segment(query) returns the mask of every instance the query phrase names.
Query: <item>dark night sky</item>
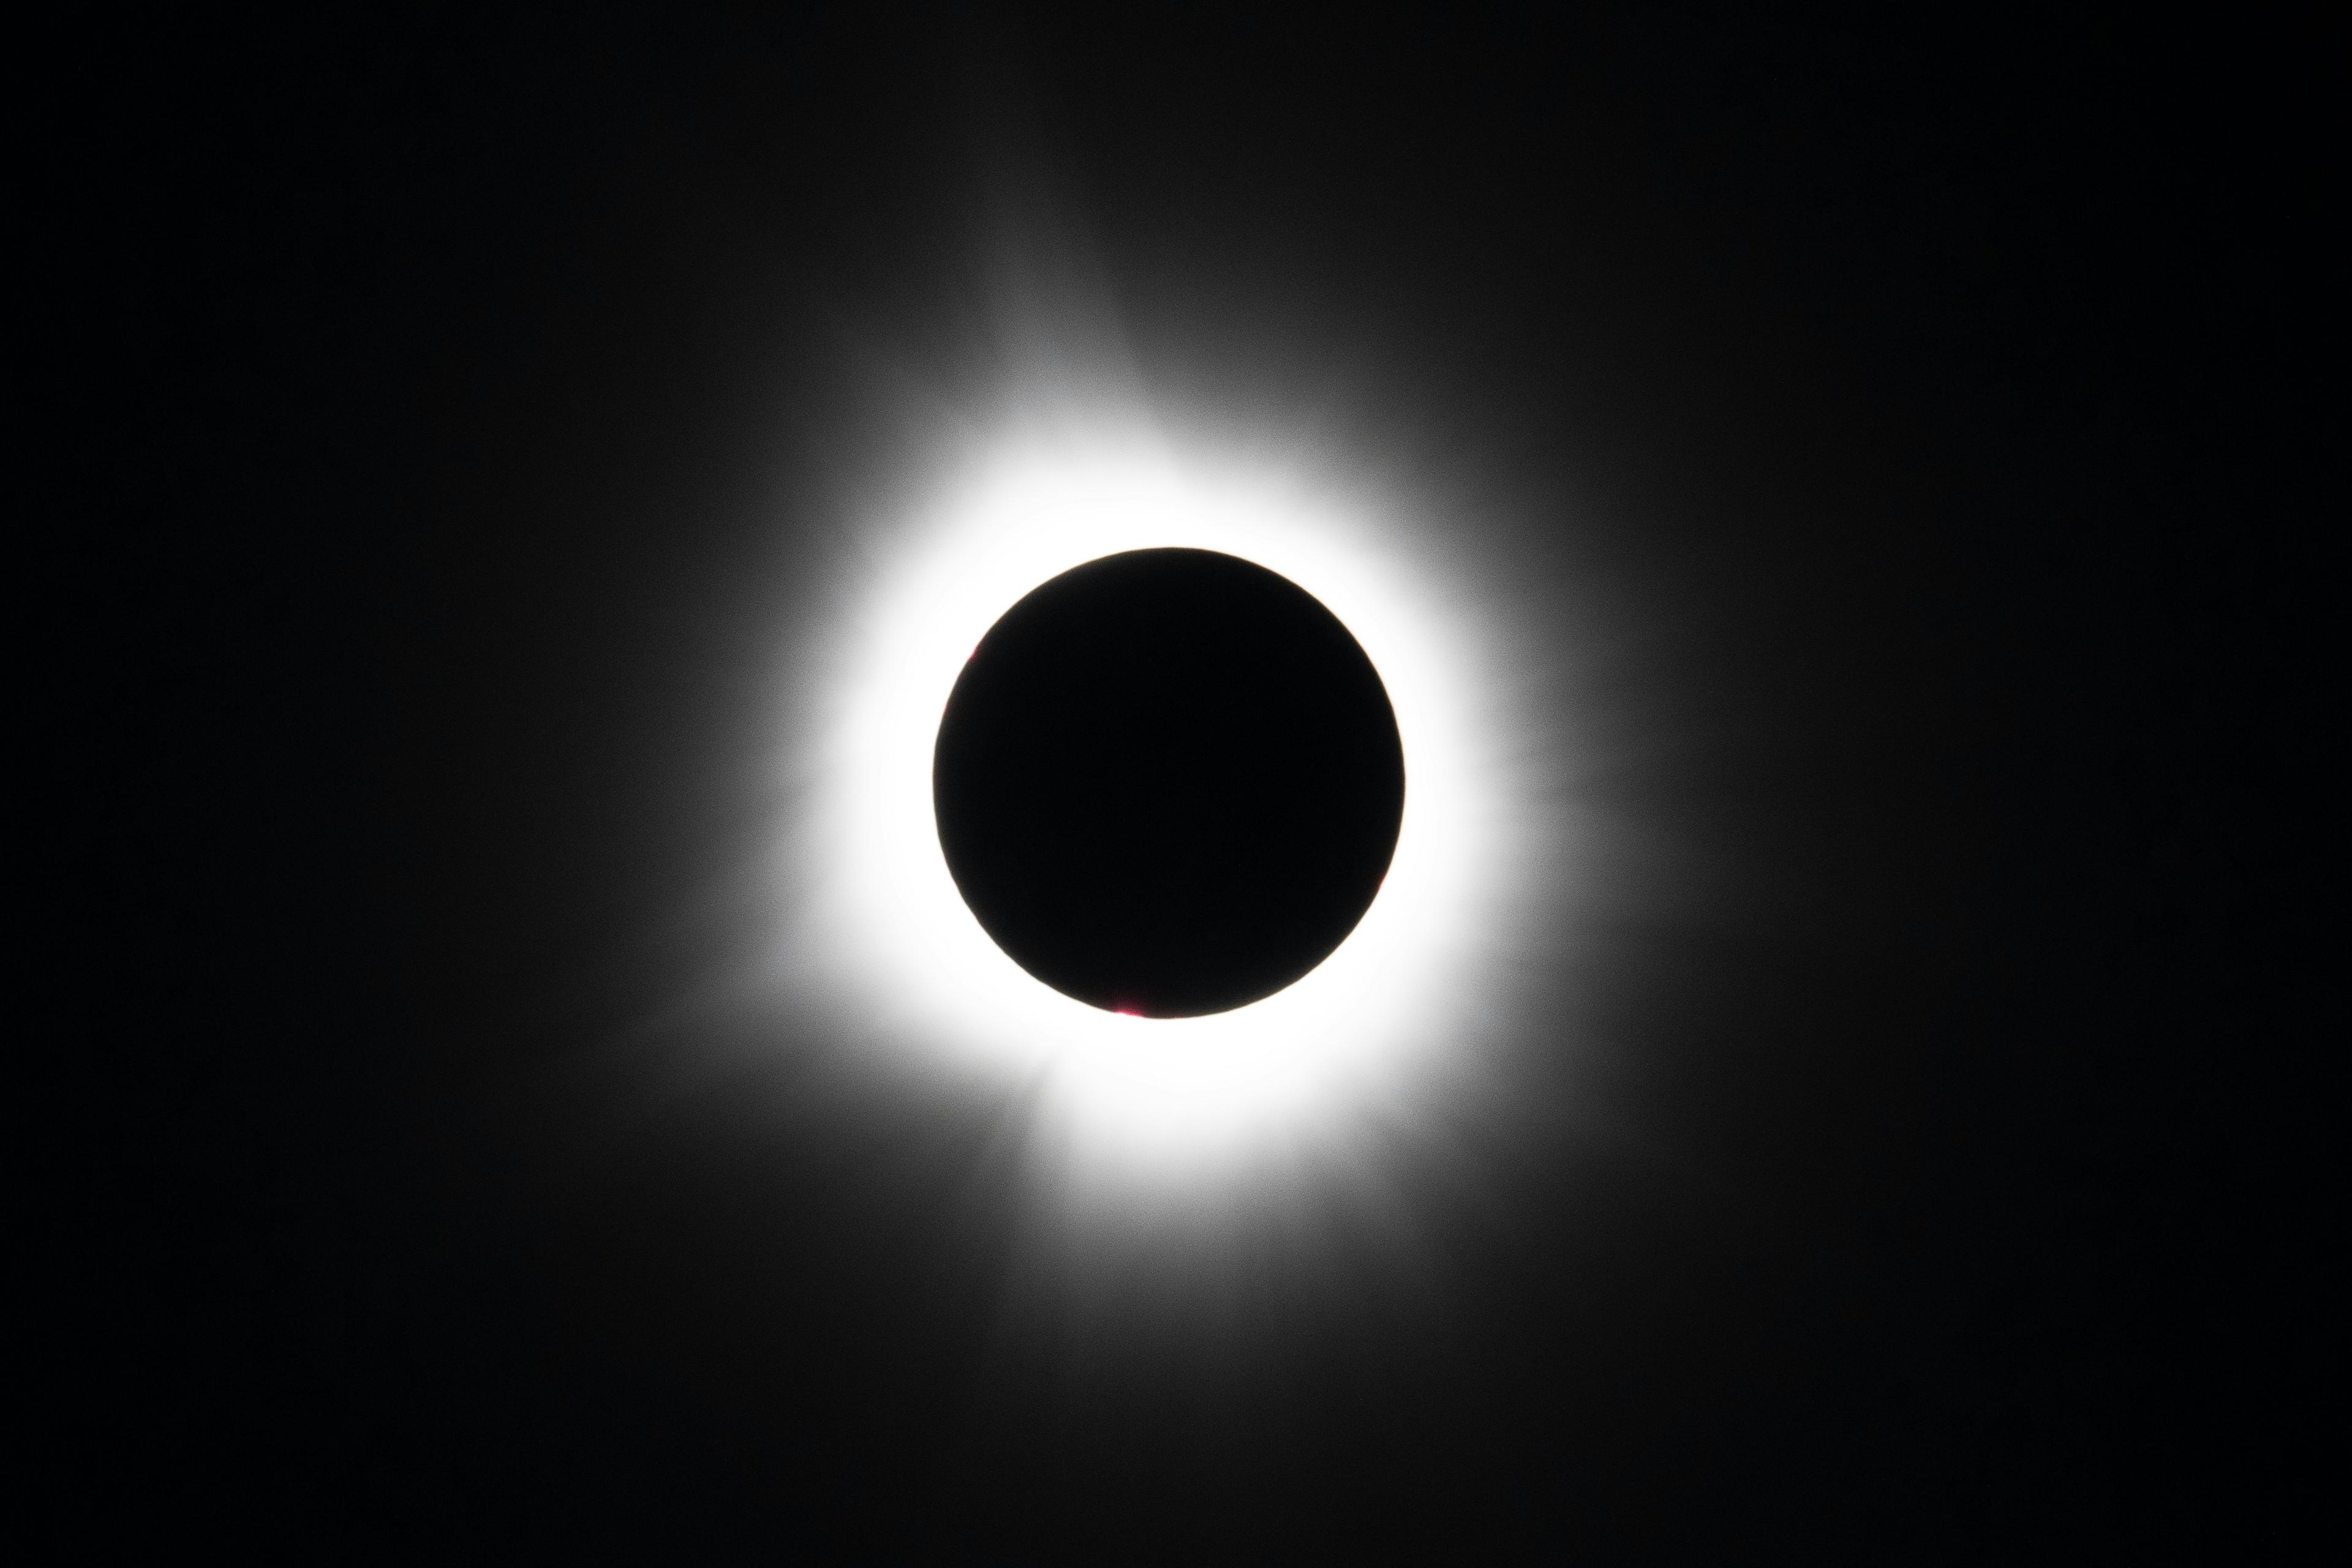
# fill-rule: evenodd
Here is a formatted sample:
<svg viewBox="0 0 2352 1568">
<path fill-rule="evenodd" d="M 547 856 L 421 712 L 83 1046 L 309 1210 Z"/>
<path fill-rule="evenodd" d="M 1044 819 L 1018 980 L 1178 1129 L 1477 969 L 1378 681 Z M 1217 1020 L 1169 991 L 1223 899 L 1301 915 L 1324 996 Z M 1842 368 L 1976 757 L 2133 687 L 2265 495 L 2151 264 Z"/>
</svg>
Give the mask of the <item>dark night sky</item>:
<svg viewBox="0 0 2352 1568">
<path fill-rule="evenodd" d="M 2316 1169 L 2294 1004 L 2306 963 L 2276 785 L 2297 755 L 2296 467 L 2324 438 L 2296 387 L 2296 276 L 2318 245 L 2297 38 L 2152 30 L 2144 10 L 1775 21 L 1706 12 L 1140 14 L 577 9 L 530 17 L 422 5 L 356 19 L 132 21 L 48 38 L 27 107 L 47 285 L 26 314 L 70 563 L 46 608 L 39 715 L 68 787 L 65 914 L 33 935 L 39 972 L 69 977 L 67 1152 L 32 1190 L 64 1289 L 48 1440 L 68 1528 L 413 1557 L 470 1549 L 673 1560 L 1714 1560 L 1769 1547 L 1894 1561 L 2134 1552 L 2195 1531 L 2263 1558 L 2302 1486 L 2270 1445 L 2295 1428 L 2315 1317 L 2282 1258 Z M 1606 713 L 1616 750 L 1588 795 L 1716 870 L 1621 910 L 1615 963 L 1535 963 L 1530 994 L 1575 992 L 1617 1042 L 1591 1093 L 1617 1139 L 1575 1135 L 1536 1037 L 1515 1121 L 1470 1130 L 1469 1177 L 1405 1155 L 1387 1178 L 1441 1247 L 1434 1307 L 1392 1310 L 1379 1261 L 1319 1267 L 1258 1298 L 1260 1361 L 1203 1382 L 1138 1348 L 1100 1375 L 1068 1373 L 1003 1320 L 1013 1200 L 989 1175 L 1001 1109 L 922 1097 L 845 1104 L 787 1072 L 748 1117 L 728 1081 L 649 1091 L 611 1062 L 744 937 L 697 893 L 745 843 L 764 648 L 824 606 L 847 500 L 919 437 L 1108 312 L 1151 401 L 1228 428 L 1293 420 L 1410 469 L 1506 543 L 1522 621 L 1571 581 L 1612 626 L 1600 668 L 1530 667 L 1543 700 Z"/>
</svg>

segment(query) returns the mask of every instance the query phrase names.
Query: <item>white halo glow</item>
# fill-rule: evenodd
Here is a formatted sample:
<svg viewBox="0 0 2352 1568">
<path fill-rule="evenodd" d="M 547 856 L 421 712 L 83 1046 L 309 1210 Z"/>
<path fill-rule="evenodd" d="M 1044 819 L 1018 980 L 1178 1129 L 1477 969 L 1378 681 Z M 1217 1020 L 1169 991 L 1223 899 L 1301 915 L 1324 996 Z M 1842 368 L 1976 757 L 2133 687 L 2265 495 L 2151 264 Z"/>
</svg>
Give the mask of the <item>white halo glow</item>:
<svg viewBox="0 0 2352 1568">
<path fill-rule="evenodd" d="M 876 542 L 871 584 L 845 632 L 832 633 L 837 672 L 813 758 L 815 774 L 786 872 L 802 897 L 805 952 L 872 1026 L 873 1049 L 912 1051 L 917 1061 L 1033 1085 L 1047 1140 L 1090 1176 L 1126 1176 L 1153 1184 L 1259 1164 L 1360 1122 L 1458 1068 L 1497 984 L 1498 939 L 1533 859 L 1519 842 L 1531 816 L 1513 764 L 1512 724 L 1484 667 L 1489 651 L 1466 584 L 1448 582 L 1442 540 L 1281 474 L 1184 461 L 1151 435 L 1126 435 L 1003 448 Z M 1286 576 L 1327 605 L 1360 642 L 1387 687 L 1403 742 L 1408 794 L 1395 856 L 1384 887 L 1351 936 L 1296 984 L 1249 1006 L 1203 1018 L 1149 1020 L 1108 1014 L 1058 994 L 1021 970 L 982 931 L 952 883 L 936 835 L 930 767 L 939 721 L 962 665 L 994 621 L 1034 587 L 1084 561 L 1156 545 L 1200 547 L 1241 556 Z"/>
</svg>

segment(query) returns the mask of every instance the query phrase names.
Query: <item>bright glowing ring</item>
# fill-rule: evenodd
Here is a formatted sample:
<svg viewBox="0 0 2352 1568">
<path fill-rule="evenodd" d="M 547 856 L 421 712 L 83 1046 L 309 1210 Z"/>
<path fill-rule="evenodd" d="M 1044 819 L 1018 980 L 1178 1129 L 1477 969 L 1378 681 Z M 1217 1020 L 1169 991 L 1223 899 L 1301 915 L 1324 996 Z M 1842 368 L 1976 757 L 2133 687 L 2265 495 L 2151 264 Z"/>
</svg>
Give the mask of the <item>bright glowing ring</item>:
<svg viewBox="0 0 2352 1568">
<path fill-rule="evenodd" d="M 877 1050 L 898 1044 L 946 1065 L 1034 1081 L 1062 1148 L 1093 1166 L 1168 1174 L 1231 1167 L 1234 1156 L 1325 1134 L 1430 1081 L 1475 1036 L 1502 906 L 1517 902 L 1512 827 L 1528 820 L 1508 762 L 1508 716 L 1481 698 L 1479 622 L 1418 535 L 1327 503 L 1278 476 L 1212 473 L 1142 438 L 1004 454 L 881 547 L 873 590 L 837 648 L 845 658 L 817 749 L 815 790 L 793 858 L 809 942 L 848 1001 L 875 1024 Z M 1108 1015 L 1057 994 L 1022 971 L 985 935 L 952 885 L 937 840 L 929 773 L 938 724 L 961 667 L 992 623 L 1029 590 L 1072 566 L 1115 552 L 1186 545 L 1240 555 L 1290 578 L 1329 607 L 1358 638 L 1387 685 L 1404 746 L 1409 792 L 1395 856 L 1384 888 L 1348 942 L 1300 982 L 1256 1005 L 1208 1017 L 1150 1021 Z"/>
</svg>

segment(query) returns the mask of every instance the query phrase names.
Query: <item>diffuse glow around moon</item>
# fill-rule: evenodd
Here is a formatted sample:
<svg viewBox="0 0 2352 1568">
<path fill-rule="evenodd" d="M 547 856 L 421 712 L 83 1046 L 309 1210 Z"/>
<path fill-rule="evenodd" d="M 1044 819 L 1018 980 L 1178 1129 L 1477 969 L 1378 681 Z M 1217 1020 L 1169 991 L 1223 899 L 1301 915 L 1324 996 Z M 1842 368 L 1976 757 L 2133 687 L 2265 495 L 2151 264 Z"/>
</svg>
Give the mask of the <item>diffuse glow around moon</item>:
<svg viewBox="0 0 2352 1568">
<path fill-rule="evenodd" d="M 1525 759 L 1535 716 L 1511 711 L 1497 645 L 1468 584 L 1448 574 L 1449 549 L 1368 496 L 1318 489 L 1299 474 L 1218 463 L 1187 453 L 1142 419 L 1003 444 L 874 541 L 866 595 L 830 633 L 832 688 L 806 767 L 813 787 L 780 847 L 780 885 L 797 895 L 799 973 L 816 976 L 845 1012 L 875 1021 L 870 1049 L 900 1054 L 898 1065 L 1034 1085 L 1036 1146 L 1058 1151 L 1058 1177 L 1101 1194 L 1141 1184 L 1171 1196 L 1297 1161 L 1366 1125 L 1423 1110 L 1479 1060 L 1479 1041 L 1511 999 L 1514 937 L 1552 893 L 1534 881 L 1558 826 L 1540 817 Z M 966 658 L 1000 615 L 1041 582 L 1098 556 L 1160 545 L 1219 550 L 1276 571 L 1320 600 L 1353 632 L 1388 687 L 1405 751 L 1409 795 L 1394 859 L 1381 893 L 1340 949 L 1298 983 L 1250 1006 L 1207 1017 L 1147 1020 L 1106 1013 L 1063 996 L 1022 971 L 984 933 L 950 881 L 933 823 L 929 765 L 941 712 Z"/>
</svg>

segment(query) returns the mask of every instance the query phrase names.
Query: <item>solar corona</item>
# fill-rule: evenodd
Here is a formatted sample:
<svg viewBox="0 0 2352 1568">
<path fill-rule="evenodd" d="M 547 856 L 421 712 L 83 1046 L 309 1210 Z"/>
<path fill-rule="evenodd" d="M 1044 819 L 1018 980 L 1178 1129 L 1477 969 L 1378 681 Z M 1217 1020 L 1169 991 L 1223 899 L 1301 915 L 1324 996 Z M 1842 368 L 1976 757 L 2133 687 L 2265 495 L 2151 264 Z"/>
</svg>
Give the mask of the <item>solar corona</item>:
<svg viewBox="0 0 2352 1568">
<path fill-rule="evenodd" d="M 1191 1188 L 1335 1146 L 1410 1100 L 1424 1113 L 1511 999 L 1506 933 L 1535 891 L 1526 875 L 1538 821 L 1513 744 L 1527 728 L 1482 673 L 1491 657 L 1475 600 L 1421 529 L 1293 470 L 1201 458 L 1138 420 L 1132 426 L 997 444 L 876 524 L 844 617 L 824 634 L 824 708 L 802 764 L 810 777 L 779 866 L 797 895 L 799 982 L 828 988 L 840 1015 L 864 1018 L 869 1055 L 936 1081 L 1021 1087 L 1035 1142 L 1055 1149 L 1072 1186 L 1097 1192 L 1129 1179 Z"/>
</svg>

